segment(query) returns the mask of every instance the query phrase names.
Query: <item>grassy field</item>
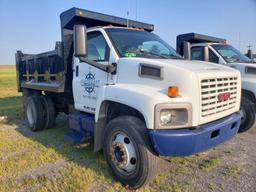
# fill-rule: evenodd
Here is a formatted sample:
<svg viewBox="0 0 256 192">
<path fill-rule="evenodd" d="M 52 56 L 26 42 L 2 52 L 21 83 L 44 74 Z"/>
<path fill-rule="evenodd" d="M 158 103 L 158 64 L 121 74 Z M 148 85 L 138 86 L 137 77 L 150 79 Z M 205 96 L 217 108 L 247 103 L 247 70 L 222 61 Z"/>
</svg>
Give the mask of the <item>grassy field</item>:
<svg viewBox="0 0 256 192">
<path fill-rule="evenodd" d="M 12 66 L 0 66 L 0 112 L 0 116 L 5 116 L 5 115 L 17 117 L 20 117 L 21 113 L 22 105 L 20 97 L 20 95 L 17 91 L 16 84 L 16 77 L 15 68 Z"/>
<path fill-rule="evenodd" d="M 68 130 L 67 123 L 67 118 L 63 115 L 57 119 L 57 123 L 55 128 L 34 133 L 29 131 L 23 118 L 21 96 L 16 90 L 16 77 L 14 67 L 6 66 L 0 66 L 0 114 L 1 118 L 7 116 L 0 124 L 0 191 L 63 191 L 128 191 L 128 189 L 114 180 L 105 162 L 102 152 L 94 153 L 89 142 L 77 145 L 66 141 L 64 137 Z M 189 157 L 183 158 L 162 158 L 160 161 L 162 167 L 159 174 L 151 184 L 137 191 L 172 191 L 176 192 L 187 191 L 229 191 L 233 189 L 240 191 L 254 191 L 256 180 L 256 161 L 255 152 L 256 139 L 255 135 L 250 133 L 246 133 L 243 135 L 239 136 L 228 143 L 210 151 Z M 249 189 L 245 188 L 244 179 L 250 183 Z"/>
</svg>

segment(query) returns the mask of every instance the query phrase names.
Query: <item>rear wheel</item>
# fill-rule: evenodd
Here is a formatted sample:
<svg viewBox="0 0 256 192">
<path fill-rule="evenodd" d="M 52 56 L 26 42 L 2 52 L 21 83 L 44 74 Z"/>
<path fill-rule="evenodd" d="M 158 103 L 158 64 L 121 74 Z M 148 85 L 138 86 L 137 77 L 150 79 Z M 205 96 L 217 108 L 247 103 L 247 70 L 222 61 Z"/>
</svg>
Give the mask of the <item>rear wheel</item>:
<svg viewBox="0 0 256 192">
<path fill-rule="evenodd" d="M 29 126 L 32 131 L 36 131 L 41 130 L 44 128 L 44 113 L 43 106 L 40 100 L 40 97 L 38 96 L 31 96 L 27 98 L 26 106 L 25 110 L 26 116 L 27 121 Z"/>
<path fill-rule="evenodd" d="M 42 105 L 43 105 L 44 113 L 44 128 L 48 129 L 53 127 L 55 125 L 56 115 L 56 110 L 54 104 L 52 100 L 49 96 L 45 95 L 41 95 L 40 97 Z"/>
<path fill-rule="evenodd" d="M 115 178 L 125 185 L 129 185 L 133 189 L 139 188 L 150 181 L 156 173 L 157 169 L 157 157 L 151 153 L 146 132 L 146 128 L 143 122 L 135 117 L 127 116 L 121 116 L 123 117 L 118 117 L 110 121 L 107 126 L 105 132 L 103 151 L 108 164 Z"/>
<path fill-rule="evenodd" d="M 241 118 L 241 122 L 240 127 L 238 132 L 244 132 L 248 130 L 253 126 L 255 119 L 255 107 L 254 103 L 247 98 L 246 97 L 242 97 L 240 110 Z"/>
<path fill-rule="evenodd" d="M 40 94 L 39 92 L 32 90 L 24 88 L 22 90 L 22 95 L 23 109 L 26 114 L 26 107 L 28 103 L 28 98 L 34 96 L 39 96 Z"/>
</svg>

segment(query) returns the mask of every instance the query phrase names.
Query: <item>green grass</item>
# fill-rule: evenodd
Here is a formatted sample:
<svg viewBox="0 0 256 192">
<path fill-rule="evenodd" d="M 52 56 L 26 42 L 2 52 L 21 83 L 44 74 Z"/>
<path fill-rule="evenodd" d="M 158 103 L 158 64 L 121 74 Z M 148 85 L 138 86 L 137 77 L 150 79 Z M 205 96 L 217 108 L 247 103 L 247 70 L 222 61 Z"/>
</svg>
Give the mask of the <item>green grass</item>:
<svg viewBox="0 0 256 192">
<path fill-rule="evenodd" d="M 21 94 L 17 92 L 16 83 L 16 74 L 14 66 L 0 66 L 0 116 L 7 116 L 11 118 L 11 122 L 0 122 L 0 191 L 5 192 L 22 190 L 23 191 L 81 191 L 86 191 L 92 188 L 98 187 L 98 184 L 102 185 L 104 190 L 109 191 L 126 191 L 128 190 L 119 183 L 114 181 L 101 152 L 96 153 L 92 151 L 92 147 L 89 142 L 81 144 L 73 144 L 65 140 L 65 135 L 68 131 L 67 120 L 60 120 L 53 129 L 46 130 L 34 133 L 29 130 L 26 125 L 22 125 L 20 120 L 23 118 Z M 149 187 L 141 189 L 143 191 L 149 191 Z"/>
<path fill-rule="evenodd" d="M 199 164 L 199 168 L 205 170 L 205 169 L 207 170 L 216 166 L 220 164 L 223 159 L 222 157 L 215 157 L 208 159 L 204 160 Z"/>
<path fill-rule="evenodd" d="M 233 176 L 240 173 L 244 171 L 243 166 L 241 163 L 237 163 L 237 164 L 232 165 L 228 167 L 226 167 L 226 168 L 222 173 L 224 176 L 229 177 Z"/>
<path fill-rule="evenodd" d="M 211 191 L 223 191 L 222 186 L 218 184 L 214 183 L 209 183 L 208 185 L 208 189 Z"/>
<path fill-rule="evenodd" d="M 4 98 L 10 96 L 20 96 L 20 95 L 17 91 L 16 84 L 17 86 L 16 75 L 16 71 L 14 66 L 0 66 L 0 98 Z"/>
<path fill-rule="evenodd" d="M 22 113 L 22 109 L 21 94 L 17 92 L 16 75 L 15 67 L 13 66 L 0 66 L 0 116 L 7 116 L 15 118 L 20 118 Z"/>
</svg>

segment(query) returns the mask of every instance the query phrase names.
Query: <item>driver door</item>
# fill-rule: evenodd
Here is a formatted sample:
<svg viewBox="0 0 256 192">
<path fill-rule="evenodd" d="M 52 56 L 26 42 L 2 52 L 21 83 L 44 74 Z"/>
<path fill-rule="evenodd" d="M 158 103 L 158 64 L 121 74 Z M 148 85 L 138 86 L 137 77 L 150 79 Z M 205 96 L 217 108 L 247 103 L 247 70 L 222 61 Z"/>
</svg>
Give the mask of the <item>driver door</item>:
<svg viewBox="0 0 256 192">
<path fill-rule="evenodd" d="M 106 85 L 108 82 L 108 76 L 109 74 L 87 63 L 82 62 L 77 58 L 75 58 L 73 68 L 73 93 L 74 99 L 75 109 L 95 114 L 96 102 L 98 96 L 98 92 L 100 87 Z M 87 32 L 87 58 L 105 65 L 109 64 L 110 49 L 103 35 L 100 31 Z"/>
</svg>

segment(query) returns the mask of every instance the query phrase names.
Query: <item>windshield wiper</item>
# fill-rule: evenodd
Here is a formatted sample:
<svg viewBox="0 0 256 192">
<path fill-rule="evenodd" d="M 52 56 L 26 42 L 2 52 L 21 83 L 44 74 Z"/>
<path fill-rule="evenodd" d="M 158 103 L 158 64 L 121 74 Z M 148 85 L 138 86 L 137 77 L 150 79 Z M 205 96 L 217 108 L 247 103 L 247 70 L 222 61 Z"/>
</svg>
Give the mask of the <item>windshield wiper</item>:
<svg viewBox="0 0 256 192">
<path fill-rule="evenodd" d="M 179 59 L 184 60 L 184 58 L 180 56 L 172 54 L 168 55 L 165 56 L 169 56 L 167 57 L 174 59 Z"/>
<path fill-rule="evenodd" d="M 166 54 L 160 54 L 148 51 L 146 51 L 142 49 L 138 49 L 138 50 L 131 51 L 130 49 L 129 53 L 142 54 L 144 54 L 146 56 L 151 56 L 167 59 L 173 58 L 178 59 L 183 59 L 183 58 L 173 54 L 168 55 Z"/>
<path fill-rule="evenodd" d="M 167 59 L 170 57 L 160 54 L 146 51 L 140 49 L 139 51 L 138 49 L 139 53 L 141 53 L 147 55 L 157 56 L 158 57 Z"/>
</svg>

